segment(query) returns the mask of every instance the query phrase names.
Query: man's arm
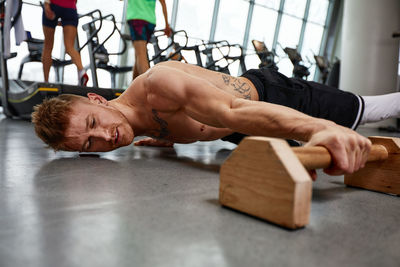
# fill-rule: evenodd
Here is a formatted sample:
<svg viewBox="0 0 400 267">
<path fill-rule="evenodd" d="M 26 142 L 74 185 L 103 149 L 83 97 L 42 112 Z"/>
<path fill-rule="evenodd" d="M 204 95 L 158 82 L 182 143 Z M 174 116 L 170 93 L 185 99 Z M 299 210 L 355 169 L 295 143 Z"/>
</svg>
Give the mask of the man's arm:
<svg viewBox="0 0 400 267">
<path fill-rule="evenodd" d="M 173 68 L 165 66 L 156 66 L 147 73 L 146 82 L 148 102 L 156 109 L 167 111 L 181 109 L 188 115 L 198 121 L 211 126 L 231 129 L 236 132 L 252 135 L 266 136 L 309 141 L 309 145 L 323 145 L 329 150 L 333 157 L 334 167 L 326 170 L 330 174 L 351 173 L 364 166 L 371 144 L 369 140 L 353 131 L 329 121 L 312 117 L 287 107 L 264 102 L 251 101 L 238 98 L 219 89 L 207 81 Z"/>
</svg>

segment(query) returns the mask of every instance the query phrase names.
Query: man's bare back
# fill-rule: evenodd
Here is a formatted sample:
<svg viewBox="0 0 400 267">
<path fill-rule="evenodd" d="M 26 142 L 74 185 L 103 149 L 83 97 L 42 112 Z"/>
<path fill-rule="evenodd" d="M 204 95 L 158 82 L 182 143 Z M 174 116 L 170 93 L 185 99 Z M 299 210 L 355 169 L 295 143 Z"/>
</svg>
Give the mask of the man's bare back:
<svg viewBox="0 0 400 267">
<path fill-rule="evenodd" d="M 142 116 L 143 120 L 141 124 L 148 125 L 146 131 L 139 134 L 152 137 L 158 139 L 167 140 L 171 142 L 182 143 L 189 143 L 197 141 L 207 141 L 219 139 L 234 132 L 230 129 L 213 127 L 197 121 L 188 116 L 180 107 L 176 107 L 168 104 L 166 108 L 156 109 L 148 102 L 149 92 L 145 83 L 147 73 L 135 79 L 135 80 L 121 97 L 114 101 L 131 103 L 134 107 L 140 106 L 140 110 L 147 111 Z M 183 74 L 187 74 L 201 80 L 205 83 L 210 83 L 219 89 L 240 98 L 258 101 L 258 94 L 253 84 L 247 79 L 243 77 L 238 78 L 225 74 L 209 70 L 192 65 L 179 63 L 179 62 L 170 61 L 161 63 L 157 66 L 172 68 Z M 159 100 L 163 103 L 163 98 Z"/>
</svg>

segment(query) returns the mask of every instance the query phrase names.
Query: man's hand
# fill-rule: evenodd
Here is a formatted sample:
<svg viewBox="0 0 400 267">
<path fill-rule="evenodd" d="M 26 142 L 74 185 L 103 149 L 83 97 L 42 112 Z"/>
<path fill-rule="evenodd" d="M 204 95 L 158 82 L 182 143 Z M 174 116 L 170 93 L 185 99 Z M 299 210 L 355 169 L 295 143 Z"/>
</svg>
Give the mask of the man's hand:
<svg viewBox="0 0 400 267">
<path fill-rule="evenodd" d="M 339 175 L 352 173 L 364 167 L 371 147 L 371 141 L 352 130 L 338 125 L 334 125 L 326 129 L 318 132 L 314 134 L 305 146 L 316 146 L 318 145 L 326 147 L 332 156 L 332 166 L 324 170 L 324 172 L 330 175 Z"/>
<path fill-rule="evenodd" d="M 149 146 L 166 147 L 173 147 L 174 143 L 172 142 L 160 140 L 152 138 L 148 137 L 150 138 L 145 138 L 135 142 L 134 145 L 137 146 Z"/>
<path fill-rule="evenodd" d="M 52 10 L 49 3 L 46 2 L 44 5 L 44 9 L 45 15 L 49 20 L 54 20 L 55 16 L 55 14 Z"/>
</svg>

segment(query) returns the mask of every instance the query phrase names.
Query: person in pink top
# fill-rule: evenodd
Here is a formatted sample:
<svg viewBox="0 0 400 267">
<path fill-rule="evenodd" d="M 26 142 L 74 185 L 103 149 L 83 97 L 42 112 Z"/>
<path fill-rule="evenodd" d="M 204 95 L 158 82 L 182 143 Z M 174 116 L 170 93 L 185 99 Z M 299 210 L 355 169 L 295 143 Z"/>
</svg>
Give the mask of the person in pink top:
<svg viewBox="0 0 400 267">
<path fill-rule="evenodd" d="M 76 6 L 76 0 L 45 0 L 44 8 L 42 17 L 42 21 L 44 37 L 44 44 L 42 58 L 44 78 L 45 82 L 48 82 L 50 68 L 52 64 L 52 57 L 51 57 L 54 41 L 55 28 L 58 24 L 58 20 L 61 19 L 61 24 L 63 28 L 64 42 L 66 53 L 70 55 L 72 62 L 76 65 L 78 72 L 78 84 L 85 87 L 88 81 L 88 76 L 82 64 L 81 57 L 78 51 L 75 49 L 74 44 L 77 34 L 78 16 Z"/>
</svg>

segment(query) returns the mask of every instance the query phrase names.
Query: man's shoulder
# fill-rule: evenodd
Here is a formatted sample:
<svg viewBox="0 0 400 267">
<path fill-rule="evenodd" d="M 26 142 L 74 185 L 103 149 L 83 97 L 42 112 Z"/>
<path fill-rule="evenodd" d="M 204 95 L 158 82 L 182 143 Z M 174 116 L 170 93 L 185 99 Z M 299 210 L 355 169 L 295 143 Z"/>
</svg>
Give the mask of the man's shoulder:
<svg viewBox="0 0 400 267">
<path fill-rule="evenodd" d="M 140 99 L 144 97 L 146 89 L 145 86 L 145 82 L 144 84 L 145 77 L 142 76 L 144 75 L 140 75 L 132 81 L 128 88 L 125 91 L 119 98 L 120 101 L 125 102 L 125 101 L 132 102 L 140 101 Z"/>
</svg>

